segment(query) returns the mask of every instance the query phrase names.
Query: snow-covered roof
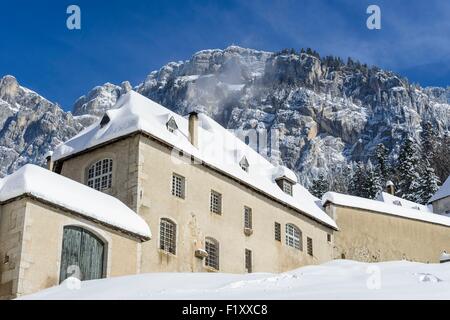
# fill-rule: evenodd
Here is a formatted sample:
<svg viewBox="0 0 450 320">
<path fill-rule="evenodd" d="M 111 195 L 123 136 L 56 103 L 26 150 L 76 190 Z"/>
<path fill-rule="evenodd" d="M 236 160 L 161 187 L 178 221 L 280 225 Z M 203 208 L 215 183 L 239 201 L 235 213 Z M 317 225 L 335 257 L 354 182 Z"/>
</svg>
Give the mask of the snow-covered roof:
<svg viewBox="0 0 450 320">
<path fill-rule="evenodd" d="M 442 215 L 434 214 L 430 212 L 422 211 L 415 209 L 411 209 L 396 205 L 359 197 L 332 192 L 328 192 L 322 196 L 322 203 L 323 205 L 328 202 L 338 205 L 362 209 L 397 216 L 438 224 L 446 226 L 450 226 L 450 218 Z"/>
<path fill-rule="evenodd" d="M 273 165 L 232 133 L 204 114 L 198 114 L 199 125 L 198 136 L 198 148 L 194 147 L 189 141 L 188 119 L 177 114 L 141 95 L 131 90 L 119 99 L 115 107 L 107 112 L 111 121 L 100 128 L 98 121 L 55 149 L 52 159 L 57 161 L 112 140 L 136 132 L 143 132 L 200 160 L 205 164 L 248 185 L 289 206 L 320 222 L 337 229 L 335 222 L 322 210 L 314 203 L 317 199 L 298 183 L 293 186 L 293 196 L 289 196 L 280 189 L 274 180 L 281 172 L 292 180 L 297 181 L 295 174 L 287 168 L 280 168 Z M 173 117 L 177 124 L 178 129 L 172 133 L 165 127 L 169 116 Z M 239 163 L 244 155 L 249 163 L 248 172 L 242 170 Z"/>
<path fill-rule="evenodd" d="M 428 202 L 430 203 L 437 200 L 450 196 L 450 175 L 439 189 L 430 199 Z"/>
<path fill-rule="evenodd" d="M 24 195 L 30 195 L 38 199 L 43 200 L 77 213 L 81 215 L 99 222 L 111 227 L 115 227 L 146 239 L 151 237 L 149 226 L 141 217 L 116 198 L 96 190 L 65 177 L 35 165 L 27 164 L 12 174 L 0 180 L 0 203 Z"/>
<path fill-rule="evenodd" d="M 383 192 L 378 195 L 377 200 L 382 202 L 399 206 L 406 207 L 404 208 L 414 209 L 427 212 L 432 212 L 429 207 L 395 196 L 385 192 Z"/>
</svg>

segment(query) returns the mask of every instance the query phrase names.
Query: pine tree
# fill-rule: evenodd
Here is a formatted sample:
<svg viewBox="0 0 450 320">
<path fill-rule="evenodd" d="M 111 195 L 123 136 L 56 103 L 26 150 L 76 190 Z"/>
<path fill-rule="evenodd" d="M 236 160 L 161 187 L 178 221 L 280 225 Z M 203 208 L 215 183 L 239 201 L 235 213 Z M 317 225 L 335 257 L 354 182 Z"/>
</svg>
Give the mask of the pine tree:
<svg viewBox="0 0 450 320">
<path fill-rule="evenodd" d="M 311 193 L 315 196 L 320 199 L 329 189 L 329 184 L 322 173 L 321 172 L 317 178 L 313 180 L 311 189 Z"/>
<path fill-rule="evenodd" d="M 376 187 L 377 188 L 376 195 L 377 195 L 383 191 L 386 185 L 386 183 L 389 179 L 389 172 L 390 170 L 387 159 L 387 148 L 382 144 L 378 144 L 375 153 L 376 163 L 374 171 Z"/>
<path fill-rule="evenodd" d="M 422 154 L 423 158 L 427 158 L 428 160 L 432 159 L 434 155 L 434 151 L 436 143 L 436 138 L 437 134 L 430 122 L 429 121 L 422 124 L 423 131 L 422 129 L 421 136 Z"/>
<path fill-rule="evenodd" d="M 405 141 L 399 155 L 396 171 L 398 189 L 397 190 L 397 195 L 405 199 L 416 202 L 421 200 L 420 193 L 420 159 L 417 145 L 409 136 Z"/>
<path fill-rule="evenodd" d="M 362 188 L 361 196 L 366 197 L 364 198 L 374 199 L 380 191 L 381 188 L 380 183 L 379 176 L 373 166 L 369 159 L 369 161 L 365 168 L 364 182 Z"/>
<path fill-rule="evenodd" d="M 439 183 L 440 182 L 434 171 L 434 170 L 427 159 L 425 159 L 423 169 L 419 181 L 420 188 L 419 195 L 419 202 L 423 204 L 427 204 L 428 200 L 437 192 Z"/>
<path fill-rule="evenodd" d="M 363 188 L 364 190 L 366 183 L 366 170 L 364 165 L 362 162 L 358 162 L 355 169 L 350 182 L 349 187 L 349 193 L 356 196 L 364 196 Z"/>
</svg>

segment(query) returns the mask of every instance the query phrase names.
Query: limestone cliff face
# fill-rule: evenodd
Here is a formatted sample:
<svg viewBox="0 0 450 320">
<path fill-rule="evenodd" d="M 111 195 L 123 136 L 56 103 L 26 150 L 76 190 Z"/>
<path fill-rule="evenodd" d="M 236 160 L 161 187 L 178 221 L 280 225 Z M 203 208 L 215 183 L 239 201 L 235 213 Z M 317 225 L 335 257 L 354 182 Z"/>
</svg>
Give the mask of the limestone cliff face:
<svg viewBox="0 0 450 320">
<path fill-rule="evenodd" d="M 280 135 L 279 153 L 274 152 L 274 161 L 286 165 L 297 172 L 301 182 L 307 186 L 320 171 L 331 177 L 336 170 L 352 161 L 367 161 L 378 143 L 384 143 L 390 151 L 391 158 L 396 158 L 401 141 L 407 133 L 418 138 L 423 120 L 431 121 L 441 135 L 450 130 L 450 88 L 422 88 L 391 72 L 349 61 L 345 63 L 335 58 L 319 58 L 316 54 L 287 51 L 276 53 L 260 51 L 233 46 L 222 50 L 203 50 L 193 55 L 190 60 L 168 63 L 159 70 L 151 72 L 143 82 L 137 85 L 134 89 L 144 95 L 181 114 L 185 114 L 193 108 L 202 110 L 226 127 L 232 129 L 277 129 Z M 20 86 L 13 77 L 4 77 L 0 83 L 0 149 L 0 173 L 5 174 L 24 162 L 43 163 L 42 155 L 59 141 L 63 141 L 91 123 L 113 106 L 122 93 L 131 89 L 131 85 L 126 81 L 119 86 L 109 83 L 95 88 L 74 103 L 73 114 L 63 112 L 60 108 L 36 94 Z"/>
<path fill-rule="evenodd" d="M 51 150 L 57 145 L 73 136 L 84 127 L 70 113 L 64 112 L 58 105 L 51 102 L 34 92 L 19 85 L 16 79 L 12 76 L 5 76 L 0 81 L 0 176 L 14 171 L 18 168 L 27 163 L 33 163 L 44 164 L 45 161 L 44 156 L 47 151 Z"/>
</svg>

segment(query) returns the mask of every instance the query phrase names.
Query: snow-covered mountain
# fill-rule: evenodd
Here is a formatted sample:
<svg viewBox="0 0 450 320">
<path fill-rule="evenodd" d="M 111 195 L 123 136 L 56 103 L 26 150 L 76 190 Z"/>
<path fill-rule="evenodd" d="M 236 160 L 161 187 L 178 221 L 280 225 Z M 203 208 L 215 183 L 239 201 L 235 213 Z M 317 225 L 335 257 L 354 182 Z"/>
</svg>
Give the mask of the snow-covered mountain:
<svg viewBox="0 0 450 320">
<path fill-rule="evenodd" d="M 307 187 L 320 171 L 330 176 L 350 161 L 368 160 L 377 144 L 384 143 L 390 151 L 391 158 L 396 158 L 402 140 L 407 133 L 418 138 L 423 121 L 431 121 L 441 135 L 450 130 L 450 88 L 422 88 L 391 72 L 361 64 L 350 59 L 346 62 L 334 57 L 321 58 L 311 50 L 299 53 L 289 50 L 273 53 L 231 46 L 223 50 L 204 50 L 195 54 L 188 61 L 172 62 L 149 74 L 145 80 L 133 89 L 182 115 L 194 108 L 202 110 L 226 127 L 232 129 L 278 129 L 280 134 L 280 158 L 275 160 L 283 163 L 297 172 L 301 180 Z M 10 91 L 12 78 L 8 77 L 0 83 L 0 122 L 4 127 L 0 133 L 0 145 L 10 151 L 1 153 L 0 170 L 3 174 L 26 162 L 42 164 L 42 153 L 54 146 L 57 141 L 66 139 L 95 119 L 114 104 L 120 95 L 132 88 L 127 81 L 118 86 L 109 83 L 97 87 L 77 100 L 73 109 L 75 117 L 37 95 L 18 86 L 20 92 L 7 99 L 4 93 Z M 35 109 L 41 112 L 31 112 L 35 118 L 15 128 L 8 125 L 19 115 Z M 44 113 L 42 105 L 53 111 L 51 126 L 46 118 L 39 122 L 38 114 Z M 46 135 L 40 134 L 42 126 L 47 128 Z M 33 94 L 37 96 L 33 99 L 25 97 Z M 52 125 L 58 122 L 65 125 Z M 22 147 L 13 148 L 17 144 Z"/>
<path fill-rule="evenodd" d="M 6 174 L 14 171 L 26 163 L 35 163 L 43 165 L 45 161 L 44 157 L 47 151 L 51 150 L 56 146 L 74 135 L 83 128 L 83 124 L 70 113 L 65 112 L 58 105 L 53 103 L 36 93 L 19 85 L 16 79 L 12 76 L 7 75 L 0 79 L 0 177 Z"/>
</svg>

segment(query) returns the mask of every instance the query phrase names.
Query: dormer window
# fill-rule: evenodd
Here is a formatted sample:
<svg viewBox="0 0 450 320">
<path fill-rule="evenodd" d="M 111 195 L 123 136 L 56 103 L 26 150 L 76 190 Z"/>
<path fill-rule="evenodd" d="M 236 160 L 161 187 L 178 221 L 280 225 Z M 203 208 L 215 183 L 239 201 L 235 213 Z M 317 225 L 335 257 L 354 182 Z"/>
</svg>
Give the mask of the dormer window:
<svg viewBox="0 0 450 320">
<path fill-rule="evenodd" d="M 172 115 L 168 121 L 167 120 L 166 126 L 168 131 L 172 133 L 176 130 L 178 129 L 177 123 L 176 122 Z"/>
<path fill-rule="evenodd" d="M 240 166 L 242 170 L 245 170 L 243 171 L 248 172 L 249 168 L 249 164 L 245 156 L 244 156 L 239 163 Z"/>
<path fill-rule="evenodd" d="M 280 178 L 276 180 L 276 181 L 278 185 L 282 190 L 282 191 L 291 196 L 293 195 L 293 183 L 287 179 L 285 178 Z"/>
<path fill-rule="evenodd" d="M 398 206 L 402 206 L 401 202 L 398 200 L 394 200 L 393 203 L 394 204 Z"/>
<path fill-rule="evenodd" d="M 110 117 L 106 114 L 105 113 L 100 122 L 100 128 L 102 128 L 107 124 L 110 122 Z"/>
<path fill-rule="evenodd" d="M 295 173 L 286 167 L 282 166 L 280 166 L 275 169 L 274 175 L 274 179 L 277 184 L 283 192 L 291 196 L 293 195 L 293 186 L 298 182 L 297 177 Z"/>
<path fill-rule="evenodd" d="M 292 183 L 284 179 L 282 181 L 282 188 L 283 192 L 285 192 L 287 194 L 292 196 Z"/>
</svg>

